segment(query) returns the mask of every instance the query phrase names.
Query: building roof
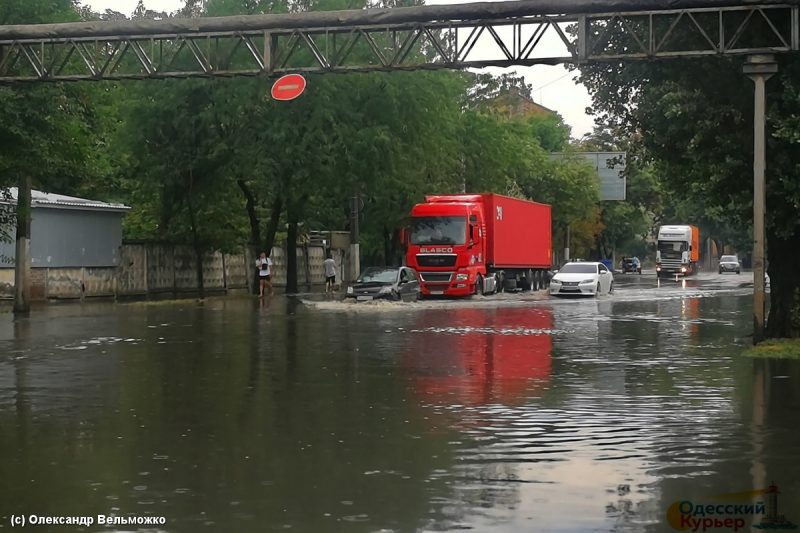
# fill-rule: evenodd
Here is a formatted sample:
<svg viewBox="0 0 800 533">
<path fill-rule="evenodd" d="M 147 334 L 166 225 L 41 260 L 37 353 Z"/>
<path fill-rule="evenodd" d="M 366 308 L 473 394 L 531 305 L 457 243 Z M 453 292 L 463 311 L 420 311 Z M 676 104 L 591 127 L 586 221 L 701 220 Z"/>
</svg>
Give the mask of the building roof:
<svg viewBox="0 0 800 533">
<path fill-rule="evenodd" d="M 121 212 L 128 211 L 130 207 L 117 203 L 110 203 L 69 196 L 32 190 L 32 207 L 70 209 L 78 210 L 107 211 L 116 211 Z M 8 188 L 11 195 L 11 203 L 16 204 L 18 196 L 18 189 L 15 187 Z M 0 204 L 4 200 L 0 196 Z"/>
<path fill-rule="evenodd" d="M 499 95 L 495 99 L 495 106 L 510 116 L 553 115 L 557 114 L 555 111 L 535 102 L 527 96 L 523 94 L 518 88 L 513 87 L 509 90 Z"/>
</svg>

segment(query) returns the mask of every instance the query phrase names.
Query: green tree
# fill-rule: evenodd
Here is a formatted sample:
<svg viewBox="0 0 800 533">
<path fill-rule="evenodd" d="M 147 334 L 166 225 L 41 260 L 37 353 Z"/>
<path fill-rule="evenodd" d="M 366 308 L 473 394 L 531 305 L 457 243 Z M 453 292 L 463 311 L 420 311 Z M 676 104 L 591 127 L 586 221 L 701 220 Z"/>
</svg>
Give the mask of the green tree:
<svg viewBox="0 0 800 533">
<path fill-rule="evenodd" d="M 714 58 L 663 62 L 581 66 L 581 80 L 589 89 L 601 121 L 628 135 L 636 134 L 656 165 L 670 194 L 691 204 L 708 218 L 740 232 L 747 227 L 752 217 L 752 93 L 752 83 L 742 73 L 742 60 Z M 791 56 L 780 57 L 780 72 L 768 85 L 768 114 L 767 237 L 771 286 L 770 311 L 766 334 L 771 337 L 800 337 L 800 282 L 794 272 L 794 252 L 800 243 L 800 220 L 795 216 L 800 197 L 796 167 L 800 154 L 796 116 L 800 113 L 797 78 L 800 73 L 800 61 Z"/>
<path fill-rule="evenodd" d="M 596 128 L 594 132 L 584 137 L 576 147 L 582 151 L 626 151 L 626 199 L 622 201 L 600 201 L 600 222 L 603 230 L 597 235 L 595 246 L 600 257 L 611 257 L 618 249 L 627 254 L 643 257 L 648 253 L 646 239 L 653 231 L 654 226 L 663 214 L 663 202 L 662 188 L 658 175 L 652 164 L 641 154 L 641 147 L 634 138 L 617 139 L 613 133 L 606 129 Z"/>
<path fill-rule="evenodd" d="M 462 120 L 464 124 L 462 136 L 465 190 L 477 192 L 488 191 L 505 193 L 552 205 L 553 235 L 566 240 L 567 227 L 571 228 L 574 241 L 584 244 L 592 242 L 599 229 L 595 207 L 599 197 L 598 185 L 594 171 L 581 159 L 568 157 L 557 161 L 549 159 L 548 152 L 562 152 L 568 149 L 570 130 L 557 113 L 526 113 L 526 108 L 532 107 L 531 87 L 520 76 L 504 75 L 496 78 L 488 75 L 475 77 L 468 91 L 467 107 Z"/>
<path fill-rule="evenodd" d="M 243 240 L 243 212 L 238 192 L 222 170 L 233 155 L 227 144 L 225 109 L 215 98 L 218 80 L 182 80 L 164 83 L 157 87 L 139 85 L 138 95 L 131 100 L 125 116 L 126 127 L 120 131 L 120 140 L 128 166 L 123 171 L 127 176 L 126 183 L 135 202 L 131 220 L 142 237 L 156 237 L 167 241 L 190 244 L 194 251 L 198 285 L 202 297 L 204 291 L 203 270 L 203 257 L 209 250 L 226 249 Z"/>
<path fill-rule="evenodd" d="M 87 91 L 81 86 L 56 84 L 52 85 L 14 86 L 0 87 L 0 189 L 16 185 L 19 191 L 16 212 L 16 238 L 18 242 L 30 240 L 30 192 L 33 187 L 61 192 L 71 192 L 77 189 L 80 181 L 94 172 L 89 163 L 93 160 L 88 155 L 93 147 L 93 133 L 88 126 Z M 72 0 L 8 0 L 0 4 L 0 24 L 58 22 L 74 21 L 80 17 Z M 25 313 L 29 310 L 28 296 L 23 283 L 18 288 L 14 311 Z M 7 229 L 0 232 L 8 237 L 11 232 Z M 29 266 L 17 264 L 18 268 L 26 270 Z"/>
</svg>

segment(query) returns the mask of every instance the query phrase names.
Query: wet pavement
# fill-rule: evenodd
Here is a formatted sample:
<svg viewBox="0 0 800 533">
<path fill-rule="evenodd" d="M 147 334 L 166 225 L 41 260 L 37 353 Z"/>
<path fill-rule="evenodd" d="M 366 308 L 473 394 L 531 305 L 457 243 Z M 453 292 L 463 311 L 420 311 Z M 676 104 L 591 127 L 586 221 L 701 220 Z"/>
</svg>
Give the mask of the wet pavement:
<svg viewBox="0 0 800 533">
<path fill-rule="evenodd" d="M 780 488 L 781 513 L 800 523 L 800 361 L 749 360 L 740 353 L 750 341 L 752 275 L 705 275 L 677 282 L 645 275 L 615 275 L 615 294 L 594 299 L 553 299 L 544 294 L 508 294 L 454 302 L 348 304 L 312 295 L 263 301 L 238 297 L 168 303 L 96 303 L 52 305 L 36 309 L 32 318 L 14 323 L 9 314 L 0 314 L 0 511 L 0 528 L 11 529 L 10 516 L 164 516 L 164 523 L 147 531 L 444 531 L 673 531 L 666 512 L 677 502 L 738 505 L 765 499 L 750 492 L 775 482 Z M 132 531 L 135 526 L 93 527 L 89 531 Z M 75 526 L 51 526 L 45 531 L 79 531 Z"/>
</svg>

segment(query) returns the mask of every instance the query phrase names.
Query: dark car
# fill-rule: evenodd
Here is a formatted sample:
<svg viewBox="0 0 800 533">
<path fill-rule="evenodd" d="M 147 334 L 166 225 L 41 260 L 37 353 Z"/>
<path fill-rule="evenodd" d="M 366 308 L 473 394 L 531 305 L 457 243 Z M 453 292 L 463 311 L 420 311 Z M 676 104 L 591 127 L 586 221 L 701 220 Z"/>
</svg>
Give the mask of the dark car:
<svg viewBox="0 0 800 533">
<path fill-rule="evenodd" d="M 398 301 L 416 301 L 419 297 L 420 288 L 418 275 L 414 270 L 408 267 L 369 267 L 363 271 L 356 281 L 347 288 L 346 298 L 353 298 L 357 301 L 370 301 L 376 299 L 386 299 Z"/>
<path fill-rule="evenodd" d="M 734 272 L 740 275 L 741 269 L 741 265 L 737 256 L 735 255 L 722 255 L 720 259 L 718 272 L 721 274 L 724 272 Z"/>
<path fill-rule="evenodd" d="M 624 257 L 622 261 L 622 272 L 625 273 L 629 273 L 629 272 L 641 274 L 642 270 L 641 263 L 638 257 Z"/>
</svg>

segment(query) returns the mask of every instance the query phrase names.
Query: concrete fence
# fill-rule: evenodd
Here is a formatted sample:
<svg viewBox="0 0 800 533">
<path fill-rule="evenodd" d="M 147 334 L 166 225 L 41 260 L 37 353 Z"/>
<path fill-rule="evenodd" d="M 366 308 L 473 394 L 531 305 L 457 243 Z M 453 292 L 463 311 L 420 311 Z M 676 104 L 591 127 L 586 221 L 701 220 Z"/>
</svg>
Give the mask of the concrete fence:
<svg viewBox="0 0 800 533">
<path fill-rule="evenodd" d="M 197 292 L 198 285 L 195 255 L 189 246 L 143 243 L 131 243 L 120 246 L 120 261 L 117 267 L 33 267 L 31 274 L 31 296 L 33 300 L 64 299 L 87 297 L 132 297 L 154 295 L 174 295 Z M 240 253 L 226 254 L 220 252 L 208 253 L 203 259 L 203 277 L 205 290 L 211 293 L 251 289 L 255 279 L 256 253 L 243 246 Z M 325 281 L 323 264 L 326 250 L 322 245 L 310 244 L 297 247 L 298 290 L 310 292 L 323 286 Z M 273 285 L 278 288 L 285 287 L 287 258 L 284 248 L 274 247 L 271 252 Z M 15 276 L 13 267 L 0 267 L 0 299 L 13 298 Z M 337 283 L 342 283 L 341 273 L 348 272 L 348 253 L 344 250 L 333 248 L 331 252 L 337 267 Z"/>
</svg>

